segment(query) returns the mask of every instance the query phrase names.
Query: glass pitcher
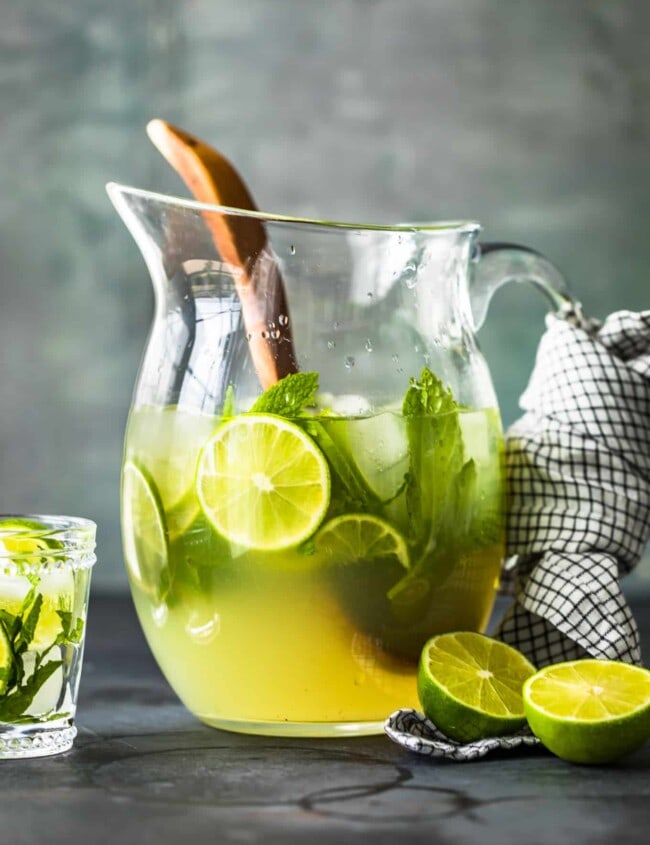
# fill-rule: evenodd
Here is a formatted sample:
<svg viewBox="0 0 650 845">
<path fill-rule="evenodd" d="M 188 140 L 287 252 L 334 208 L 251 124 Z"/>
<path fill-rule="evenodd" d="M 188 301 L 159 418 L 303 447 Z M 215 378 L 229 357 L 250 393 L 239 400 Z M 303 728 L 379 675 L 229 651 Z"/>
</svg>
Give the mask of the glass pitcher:
<svg viewBox="0 0 650 845">
<path fill-rule="evenodd" d="M 491 612 L 504 552 L 503 436 L 496 397 L 475 337 L 494 289 L 509 279 L 532 281 L 547 294 L 555 311 L 569 315 L 575 307 L 556 268 L 536 253 L 509 245 L 478 246 L 479 225 L 473 222 L 379 226 L 313 221 L 207 205 L 112 184 L 107 192 L 144 256 L 155 290 L 155 316 L 139 373 L 126 433 L 121 497 L 124 557 L 137 613 L 152 652 L 173 689 L 191 712 L 208 725 L 243 732 L 300 736 L 376 733 L 394 709 L 418 706 L 415 677 L 420 649 L 432 635 L 453 630 L 483 630 Z"/>
</svg>

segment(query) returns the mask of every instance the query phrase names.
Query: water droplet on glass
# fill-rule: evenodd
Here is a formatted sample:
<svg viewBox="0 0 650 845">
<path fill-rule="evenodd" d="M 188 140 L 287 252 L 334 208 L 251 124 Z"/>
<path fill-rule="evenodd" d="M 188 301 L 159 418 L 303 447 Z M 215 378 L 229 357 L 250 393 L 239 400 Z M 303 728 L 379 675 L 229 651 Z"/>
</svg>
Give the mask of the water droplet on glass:
<svg viewBox="0 0 650 845">
<path fill-rule="evenodd" d="M 266 331 L 262 331 L 261 333 L 261 337 L 264 339 L 266 339 L 267 335 Z"/>
<path fill-rule="evenodd" d="M 333 328 L 334 330 L 338 330 L 340 327 L 340 321 L 335 321 L 333 324 Z"/>
<path fill-rule="evenodd" d="M 336 346 L 336 342 L 332 340 L 329 340 L 327 343 L 327 348 L 330 350 L 335 348 Z"/>
<path fill-rule="evenodd" d="M 369 291 L 367 294 L 368 299 L 372 299 L 373 297 L 373 292 Z"/>
<path fill-rule="evenodd" d="M 278 318 L 279 325 L 284 327 L 288 326 L 289 322 L 289 318 L 288 315 L 281 314 Z"/>
<path fill-rule="evenodd" d="M 355 358 L 352 356 L 347 356 L 344 360 L 344 364 L 347 369 L 351 369 L 355 364 Z"/>
<path fill-rule="evenodd" d="M 271 338 L 275 340 L 279 339 L 281 335 L 281 332 L 277 329 L 276 329 L 271 332 Z"/>
<path fill-rule="evenodd" d="M 392 357 L 392 361 L 393 363 L 397 363 L 399 361 L 399 357 L 397 354 L 393 354 Z"/>
<path fill-rule="evenodd" d="M 365 343 L 365 348 L 368 352 L 372 352 L 373 351 L 373 347 L 371 339 L 367 339 Z"/>
<path fill-rule="evenodd" d="M 252 339 L 252 335 L 249 331 L 246 336 L 247 341 L 250 341 Z"/>
<path fill-rule="evenodd" d="M 296 254 L 296 250 L 294 245 L 292 244 L 289 249 L 289 251 L 291 255 L 295 255 Z"/>
</svg>

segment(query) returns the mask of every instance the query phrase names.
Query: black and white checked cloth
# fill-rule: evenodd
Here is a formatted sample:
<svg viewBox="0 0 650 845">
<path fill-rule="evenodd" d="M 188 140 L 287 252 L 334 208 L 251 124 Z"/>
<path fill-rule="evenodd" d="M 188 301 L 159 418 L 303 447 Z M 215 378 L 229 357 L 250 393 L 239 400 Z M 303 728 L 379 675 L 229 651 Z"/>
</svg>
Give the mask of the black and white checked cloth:
<svg viewBox="0 0 650 845">
<path fill-rule="evenodd" d="M 613 314 L 602 323 L 577 323 L 551 316 L 539 347 L 534 371 L 520 402 L 524 415 L 507 431 L 506 452 L 508 488 L 507 557 L 501 588 L 515 597 L 493 634 L 521 651 L 538 667 L 567 660 L 594 657 L 641 663 L 638 629 L 619 582 L 638 563 L 650 538 L 650 311 L 636 313 L 624 311 Z M 496 748 L 504 749 L 536 742 L 530 735 L 500 738 L 461 745 L 451 742 L 415 710 L 399 710 L 388 718 L 385 728 L 390 737 L 406 747 L 429 756 L 461 760 L 474 759 Z"/>
</svg>

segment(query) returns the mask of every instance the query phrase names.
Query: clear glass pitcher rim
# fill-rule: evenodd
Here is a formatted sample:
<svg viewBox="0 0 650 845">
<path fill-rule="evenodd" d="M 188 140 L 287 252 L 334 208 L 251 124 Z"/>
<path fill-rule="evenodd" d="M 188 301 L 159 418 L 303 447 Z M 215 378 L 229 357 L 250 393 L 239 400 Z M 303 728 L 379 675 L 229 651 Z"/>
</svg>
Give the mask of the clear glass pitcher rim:
<svg viewBox="0 0 650 845">
<path fill-rule="evenodd" d="M 216 204 L 210 204 L 179 196 L 152 191 L 121 183 L 110 181 L 105 186 L 111 200 L 113 195 L 126 193 L 145 199 L 164 204 L 179 206 L 198 211 L 210 211 L 252 218 L 272 223 L 309 225 L 329 229 L 337 229 L 380 232 L 423 232 L 429 234 L 475 234 L 481 231 L 481 224 L 474 220 L 454 220 L 389 223 L 367 223 L 347 221 L 334 221 L 255 210 L 255 211 Z"/>
</svg>

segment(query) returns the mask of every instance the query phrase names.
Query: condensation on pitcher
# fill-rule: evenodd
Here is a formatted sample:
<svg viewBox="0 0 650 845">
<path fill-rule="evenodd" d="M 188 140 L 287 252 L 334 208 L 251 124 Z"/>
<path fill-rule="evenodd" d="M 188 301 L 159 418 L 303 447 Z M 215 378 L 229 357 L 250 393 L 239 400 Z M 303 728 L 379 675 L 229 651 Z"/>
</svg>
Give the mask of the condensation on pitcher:
<svg viewBox="0 0 650 845">
<path fill-rule="evenodd" d="M 365 348 L 367 352 L 372 352 L 374 348 L 373 345 L 372 341 L 369 337 L 365 342 Z"/>
<path fill-rule="evenodd" d="M 289 319 L 288 315 L 282 314 L 281 313 L 278 317 L 278 322 L 280 326 L 284 328 L 288 327 L 289 323 Z"/>
<path fill-rule="evenodd" d="M 335 348 L 336 346 L 336 342 L 333 340 L 328 340 L 327 342 L 327 346 L 328 350 L 331 350 Z"/>
<path fill-rule="evenodd" d="M 289 252 L 291 255 L 295 255 L 296 253 L 296 249 L 294 245 L 292 243 L 289 248 Z"/>
<path fill-rule="evenodd" d="M 354 357 L 352 356 L 346 356 L 344 360 L 344 364 L 347 369 L 350 369 L 354 367 L 356 362 Z"/>
</svg>

